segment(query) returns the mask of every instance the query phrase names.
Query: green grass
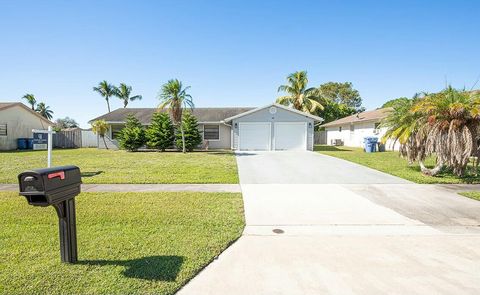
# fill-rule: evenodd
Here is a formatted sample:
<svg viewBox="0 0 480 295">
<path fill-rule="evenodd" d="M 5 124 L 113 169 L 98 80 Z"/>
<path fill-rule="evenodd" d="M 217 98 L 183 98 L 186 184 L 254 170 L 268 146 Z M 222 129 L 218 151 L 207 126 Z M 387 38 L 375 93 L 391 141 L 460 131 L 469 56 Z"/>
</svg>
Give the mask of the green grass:
<svg viewBox="0 0 480 295">
<path fill-rule="evenodd" d="M 459 194 L 464 196 L 475 200 L 480 201 L 480 192 L 463 192 L 459 193 Z"/>
<path fill-rule="evenodd" d="M 427 184 L 438 183 L 480 183 L 480 178 L 471 176 L 462 178 L 457 177 L 450 173 L 444 172 L 435 177 L 427 176 L 421 173 L 420 168 L 417 164 L 409 166 L 407 161 L 399 156 L 398 152 L 391 151 L 372 153 L 365 153 L 362 148 L 342 147 L 329 146 L 321 145 L 317 145 L 314 150 L 323 154 L 343 159 L 381 171 L 416 183 L 423 183 Z M 427 159 L 426 164 L 431 166 L 435 165 L 433 159 Z"/>
<path fill-rule="evenodd" d="M 32 207 L 16 193 L 0 192 L 0 214 L 1 218 L 0 243 L 0 294 L 172 294 L 189 280 L 240 236 L 244 225 L 241 194 L 225 193 L 83 193 L 76 198 L 79 260 L 78 264 L 62 264 L 60 260 L 57 217 L 53 207 Z"/>
<path fill-rule="evenodd" d="M 233 153 L 228 151 L 195 152 L 184 154 L 180 152 L 133 152 L 93 149 L 71 149 L 67 150 L 53 150 L 52 165 L 75 165 L 80 167 L 82 174 L 82 182 L 87 183 L 238 183 L 238 177 L 235 157 Z M 0 183 L 17 183 L 17 175 L 27 169 L 46 167 L 47 151 L 30 151 L 0 152 Z"/>
</svg>

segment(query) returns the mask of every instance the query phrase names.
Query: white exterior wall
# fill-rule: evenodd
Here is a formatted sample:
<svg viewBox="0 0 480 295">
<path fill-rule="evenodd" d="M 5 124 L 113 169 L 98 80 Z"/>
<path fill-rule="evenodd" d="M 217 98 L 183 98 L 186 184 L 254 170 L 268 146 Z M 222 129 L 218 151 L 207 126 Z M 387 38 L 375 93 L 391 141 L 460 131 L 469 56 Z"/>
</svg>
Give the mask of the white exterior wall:
<svg viewBox="0 0 480 295">
<path fill-rule="evenodd" d="M 37 116 L 28 111 L 21 106 L 15 104 L 15 106 L 0 110 L 0 124 L 7 124 L 7 136 L 0 136 L 0 150 L 13 150 L 17 149 L 17 138 L 32 138 L 33 134 L 32 129 L 46 129 L 54 124 L 49 124 L 44 120 L 41 119 Z"/>
<path fill-rule="evenodd" d="M 339 131 L 339 126 L 326 127 L 325 129 L 327 133 L 327 144 L 332 146 L 332 140 L 338 139 L 342 140 L 345 146 L 356 147 L 364 147 L 363 140 L 366 137 L 378 137 L 380 141 L 386 131 L 386 128 L 382 128 L 378 129 L 378 133 L 375 133 L 375 122 L 364 122 L 353 124 L 355 130 L 350 132 L 350 125 L 341 125 L 343 131 Z M 389 140 L 386 144 L 386 150 L 392 150 L 393 142 Z M 393 149 L 398 150 L 398 142 Z"/>
</svg>

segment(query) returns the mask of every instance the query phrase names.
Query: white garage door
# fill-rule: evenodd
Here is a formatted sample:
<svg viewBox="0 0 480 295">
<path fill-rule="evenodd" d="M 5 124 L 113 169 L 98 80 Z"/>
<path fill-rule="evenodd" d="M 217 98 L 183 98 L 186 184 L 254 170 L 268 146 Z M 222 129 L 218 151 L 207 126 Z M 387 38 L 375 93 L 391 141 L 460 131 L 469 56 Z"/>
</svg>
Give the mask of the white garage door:
<svg viewBox="0 0 480 295">
<path fill-rule="evenodd" d="M 270 150 L 271 134 L 271 127 L 270 123 L 266 122 L 250 122 L 248 123 L 239 123 L 239 146 L 240 150 Z"/>
<path fill-rule="evenodd" d="M 275 150 L 306 150 L 307 132 L 306 123 L 302 122 L 278 122 L 274 124 Z"/>
</svg>

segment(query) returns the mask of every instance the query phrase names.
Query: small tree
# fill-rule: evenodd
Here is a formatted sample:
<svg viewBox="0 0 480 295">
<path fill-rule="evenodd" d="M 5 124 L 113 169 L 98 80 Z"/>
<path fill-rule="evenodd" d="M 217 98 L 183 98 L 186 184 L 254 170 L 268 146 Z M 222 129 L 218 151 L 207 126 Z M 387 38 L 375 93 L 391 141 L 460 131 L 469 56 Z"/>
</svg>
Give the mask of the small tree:
<svg viewBox="0 0 480 295">
<path fill-rule="evenodd" d="M 182 149 L 184 146 L 187 151 L 192 151 L 196 147 L 202 143 L 202 137 L 200 132 L 198 129 L 198 123 L 196 118 L 189 112 L 184 112 L 182 120 L 182 125 L 183 133 L 185 141 L 183 144 L 181 131 L 176 133 L 176 145 L 178 149 Z"/>
<path fill-rule="evenodd" d="M 165 151 L 165 149 L 173 145 L 174 137 L 174 127 L 169 115 L 167 113 L 155 112 L 152 118 L 151 124 L 146 131 L 146 143 L 148 147 L 153 148 L 160 149 L 161 151 Z"/>
<path fill-rule="evenodd" d="M 125 127 L 121 131 L 119 135 L 119 141 L 120 147 L 125 149 L 129 151 L 135 151 L 139 148 L 145 144 L 145 131 L 143 127 L 139 121 L 136 117 L 131 114 L 127 116 Z"/>
<path fill-rule="evenodd" d="M 102 138 L 106 149 L 108 149 L 108 147 L 105 140 L 105 135 L 108 131 L 108 129 L 109 129 L 107 124 L 106 121 L 102 120 L 97 120 L 92 123 L 92 131 L 96 134 L 100 136 Z"/>
</svg>

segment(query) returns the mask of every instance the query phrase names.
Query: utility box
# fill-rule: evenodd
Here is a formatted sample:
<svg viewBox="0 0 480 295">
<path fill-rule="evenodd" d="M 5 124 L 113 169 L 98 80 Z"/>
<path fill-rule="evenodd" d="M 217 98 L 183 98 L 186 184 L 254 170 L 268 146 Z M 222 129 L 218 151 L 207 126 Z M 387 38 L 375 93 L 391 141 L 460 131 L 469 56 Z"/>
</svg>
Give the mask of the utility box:
<svg viewBox="0 0 480 295">
<path fill-rule="evenodd" d="M 75 206 L 75 197 L 81 192 L 81 173 L 79 168 L 75 166 L 60 166 L 50 168 L 30 170 L 24 172 L 18 175 L 20 195 L 25 197 L 29 204 L 33 206 L 43 206 L 41 207 L 51 206 L 55 208 L 59 219 L 59 229 L 61 258 L 62 262 L 73 263 L 78 260 L 77 253 Z"/>
</svg>

